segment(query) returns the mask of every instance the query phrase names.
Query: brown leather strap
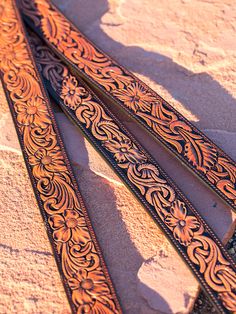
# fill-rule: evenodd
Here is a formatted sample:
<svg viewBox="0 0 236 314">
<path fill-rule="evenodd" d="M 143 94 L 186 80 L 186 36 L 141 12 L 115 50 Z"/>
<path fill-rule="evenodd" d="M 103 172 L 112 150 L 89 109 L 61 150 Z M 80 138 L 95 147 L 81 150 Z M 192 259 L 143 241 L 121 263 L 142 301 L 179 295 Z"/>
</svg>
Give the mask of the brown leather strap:
<svg viewBox="0 0 236 314">
<path fill-rule="evenodd" d="M 153 159 L 106 107 L 86 85 L 82 80 L 73 75 L 68 67 L 45 45 L 37 37 L 32 36 L 31 41 L 34 48 L 33 52 L 40 67 L 47 87 L 53 97 L 75 124 L 79 126 L 83 133 L 103 156 L 126 184 L 163 230 L 198 279 L 203 288 L 207 293 L 217 308 L 219 312 L 225 313 L 236 311 L 235 302 L 235 294 L 236 276 L 234 263 L 229 256 L 218 239 L 186 198 Z"/>
<path fill-rule="evenodd" d="M 0 70 L 2 82 L 6 93 L 25 160 L 32 184 L 47 230 L 62 279 L 73 313 L 121 313 L 121 309 L 117 299 L 106 267 L 86 210 L 80 194 L 67 157 L 48 98 L 43 86 L 29 47 L 22 23 L 13 0 L 2 0 L 0 6 Z"/>
<path fill-rule="evenodd" d="M 228 156 L 200 131 L 188 121 L 168 103 L 125 68 L 121 66 L 99 49 L 92 43 L 70 22 L 59 11 L 50 1 L 44 0 L 20 0 L 22 12 L 26 21 L 32 26 L 35 31 L 46 39 L 49 44 L 85 79 L 101 89 L 116 104 L 120 106 L 124 109 L 172 152 L 203 180 L 223 199 L 236 211 L 236 166 L 234 161 Z"/>
</svg>

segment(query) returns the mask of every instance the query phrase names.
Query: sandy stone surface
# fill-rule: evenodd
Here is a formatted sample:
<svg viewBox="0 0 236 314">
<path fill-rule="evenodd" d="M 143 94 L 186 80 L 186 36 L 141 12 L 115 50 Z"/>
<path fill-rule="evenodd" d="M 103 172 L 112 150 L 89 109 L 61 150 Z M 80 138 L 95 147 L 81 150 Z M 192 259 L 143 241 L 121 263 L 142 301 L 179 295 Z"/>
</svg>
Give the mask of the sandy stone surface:
<svg viewBox="0 0 236 314">
<path fill-rule="evenodd" d="M 236 89 L 236 51 L 235 28 L 236 7 L 233 0 L 218 1 L 160 0 L 85 0 L 54 0 L 72 21 L 100 47 L 134 72 L 172 104 L 227 152 L 232 158 L 236 159 L 236 107 L 235 103 Z M 87 207 L 125 313 L 131 314 L 178 313 L 189 313 L 199 288 L 197 282 L 155 224 L 127 189 L 75 127 L 58 111 L 56 116 L 68 150 L 79 185 L 86 201 Z M 0 88 L 0 212 L 0 313 L 51 313 L 68 314 L 70 311 L 40 214 L 34 198 L 4 94 Z M 229 208 L 222 201 L 161 147 L 123 114 L 118 114 L 127 126 L 139 139 L 171 176 L 201 213 L 221 239 L 230 235 L 235 218 Z"/>
</svg>

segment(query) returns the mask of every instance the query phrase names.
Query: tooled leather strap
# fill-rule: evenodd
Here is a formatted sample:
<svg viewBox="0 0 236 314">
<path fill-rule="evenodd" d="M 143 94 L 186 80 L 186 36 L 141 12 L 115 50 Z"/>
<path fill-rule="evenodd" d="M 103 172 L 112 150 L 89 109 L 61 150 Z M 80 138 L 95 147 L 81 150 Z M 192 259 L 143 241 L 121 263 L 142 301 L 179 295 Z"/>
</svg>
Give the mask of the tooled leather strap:
<svg viewBox="0 0 236 314">
<path fill-rule="evenodd" d="M 0 72 L 3 85 L 9 104 L 31 181 L 47 230 L 70 304 L 73 313 L 121 313 L 121 309 L 117 299 L 106 267 L 86 210 L 71 169 L 57 126 L 49 101 L 42 84 L 31 53 L 14 0 L 2 0 L 0 6 Z"/>
<path fill-rule="evenodd" d="M 220 313 L 236 312 L 235 295 L 236 280 L 235 265 L 218 239 L 186 198 L 151 157 L 87 86 L 84 82 L 73 75 L 65 64 L 35 35 L 30 35 L 34 54 L 42 72 L 48 90 L 64 111 L 79 128 L 92 144 L 103 156 L 152 216 L 155 221 L 162 229 L 198 279 L 200 283 Z"/>
<path fill-rule="evenodd" d="M 46 39 L 60 55 L 66 59 L 85 79 L 91 82 L 109 96 L 113 101 L 124 109 L 170 150 L 213 189 L 223 199 L 236 211 L 236 166 L 234 161 L 228 156 L 200 131 L 188 121 L 168 103 L 131 73 L 105 54 L 92 43 L 65 18 L 61 12 L 47 0 L 19 0 L 21 4 L 21 9 L 24 15 L 25 20 L 32 26 L 35 31 Z"/>
</svg>

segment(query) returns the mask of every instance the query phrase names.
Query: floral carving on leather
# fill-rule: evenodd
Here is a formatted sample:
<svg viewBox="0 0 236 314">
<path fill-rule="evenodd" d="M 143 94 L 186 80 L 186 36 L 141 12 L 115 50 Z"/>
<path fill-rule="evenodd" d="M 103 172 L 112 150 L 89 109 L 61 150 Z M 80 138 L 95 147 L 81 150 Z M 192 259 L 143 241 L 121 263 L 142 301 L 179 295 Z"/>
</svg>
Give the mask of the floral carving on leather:
<svg viewBox="0 0 236 314">
<path fill-rule="evenodd" d="M 113 153 L 114 158 L 118 163 L 118 165 L 127 171 L 127 177 L 140 191 L 145 197 L 148 202 L 153 205 L 160 217 L 172 231 L 174 237 L 181 245 L 188 248 L 189 256 L 190 260 L 197 265 L 201 259 L 201 266 L 200 270 L 209 286 L 217 292 L 219 288 L 225 290 L 230 286 L 234 288 L 234 282 L 236 279 L 235 273 L 229 273 L 234 277 L 229 277 L 227 268 L 225 268 L 228 264 L 214 241 L 206 235 L 207 233 L 202 224 L 187 207 L 185 203 L 177 199 L 176 193 L 167 182 L 155 166 L 147 161 L 149 159 L 137 160 L 133 160 L 132 141 L 128 142 L 117 141 L 117 132 L 120 138 L 126 138 L 126 135 L 116 128 L 107 113 L 100 115 L 100 125 L 105 125 L 107 120 L 107 140 L 104 140 L 104 136 L 100 137 L 101 132 L 94 126 L 98 125 L 97 119 L 93 119 L 99 111 L 98 109 L 100 105 L 94 101 L 91 94 L 87 99 L 87 110 L 80 111 L 80 115 L 76 114 L 77 118 L 89 128 L 94 137 L 101 142 L 101 145 Z M 220 284 L 214 276 L 208 276 L 209 273 L 216 271 L 221 268 L 221 277 Z M 86 108 L 86 99 L 84 99 L 81 105 L 77 108 L 76 112 L 81 108 Z M 221 267 L 214 268 L 221 260 Z M 123 147 L 126 149 L 123 152 L 118 149 Z M 88 115 L 90 118 L 89 123 L 86 122 Z M 137 152 L 141 152 L 137 147 Z M 101 112 L 105 109 L 100 108 Z M 206 255 L 210 257 L 205 259 Z M 192 250 L 196 250 L 195 254 Z M 218 254 L 214 254 L 215 250 Z"/>
<path fill-rule="evenodd" d="M 176 239 L 183 245 L 188 246 L 191 242 L 193 238 L 194 234 L 194 230 L 197 230 L 200 226 L 200 222 L 193 216 L 187 215 L 187 209 L 184 203 L 178 200 L 172 204 L 170 211 L 170 212 L 171 213 L 166 215 L 165 220 L 166 224 L 173 230 L 173 234 Z"/>
<path fill-rule="evenodd" d="M 138 163 L 146 161 L 146 156 L 141 153 L 138 149 L 134 143 L 133 143 L 128 139 L 124 139 L 120 141 L 114 140 L 105 141 L 104 140 L 103 145 L 107 150 L 113 154 L 114 154 L 114 158 L 120 163 L 128 162 L 133 163 Z"/>
<path fill-rule="evenodd" d="M 48 113 L 45 102 L 44 101 L 41 97 L 35 97 L 37 98 L 27 100 L 27 102 L 22 102 L 20 101 L 15 104 L 15 109 L 18 114 L 17 117 L 18 122 L 22 125 L 29 126 L 29 125 L 34 126 L 39 126 L 43 128 L 44 128 L 50 123 L 50 119 L 48 115 Z"/>
<path fill-rule="evenodd" d="M 29 0 L 22 0 L 22 5 L 27 13 L 31 13 L 35 10 L 38 10 L 43 13 L 41 17 L 41 23 L 35 14 L 32 18 L 36 24 L 40 23 L 42 28 L 42 32 L 47 39 L 55 45 L 57 45 L 58 49 L 66 55 L 70 60 L 78 65 L 79 69 L 84 71 L 102 84 L 107 91 L 117 88 L 123 88 L 133 80 L 130 76 L 124 76 L 124 71 L 119 68 L 119 67 L 112 65 L 110 60 L 95 48 L 88 44 L 86 39 L 80 34 L 79 35 L 70 28 L 70 23 L 63 18 L 59 13 L 52 10 L 50 4 L 45 1 L 38 0 L 35 4 L 31 4 Z M 82 49 L 74 49 L 79 44 Z"/>
<path fill-rule="evenodd" d="M 87 243 L 90 239 L 89 233 L 88 232 L 86 223 L 84 217 L 80 216 L 77 211 L 71 210 L 65 210 L 64 214 L 56 214 L 49 217 L 49 222 L 51 226 L 54 231 L 53 236 L 56 241 L 67 242 L 71 239 L 74 243 L 81 244 Z"/>
<path fill-rule="evenodd" d="M 87 94 L 86 90 L 82 87 L 79 87 L 77 81 L 74 76 L 68 75 L 70 76 L 65 77 L 62 82 L 61 95 L 61 96 L 64 101 L 65 105 L 74 110 L 80 105 L 82 101 L 82 97 L 86 96 Z"/>
<path fill-rule="evenodd" d="M 103 273 L 99 270 L 95 270 L 91 272 L 86 271 L 81 269 L 73 275 L 74 276 L 68 279 L 68 283 L 71 288 L 73 292 L 73 297 L 74 303 L 78 305 L 78 313 L 86 313 L 86 309 L 88 314 L 94 308 L 94 313 L 96 313 L 96 306 L 99 313 L 107 313 L 105 304 L 107 303 L 106 296 L 109 292 L 109 288 L 107 284 L 104 279 Z"/>
<path fill-rule="evenodd" d="M 51 150 L 47 150 L 43 148 L 39 148 L 34 154 L 29 156 L 29 162 L 33 168 L 33 173 L 35 177 L 40 178 L 50 176 L 50 177 L 55 173 L 67 171 L 66 164 L 65 166 L 64 158 L 59 148 L 60 147 L 55 147 L 55 148 Z"/>
<path fill-rule="evenodd" d="M 81 284 L 85 291 L 91 293 L 91 298 L 85 298 L 75 289 L 71 289 L 71 300 L 73 313 L 83 313 L 87 308 L 91 314 L 106 313 L 112 313 L 117 314 L 121 312 L 119 304 L 113 291 L 110 279 L 100 253 L 97 249 L 96 240 L 93 234 L 92 227 L 87 224 L 86 211 L 81 198 L 78 193 L 73 176 L 65 160 L 65 153 L 55 126 L 54 121 L 43 93 L 39 78 L 33 64 L 20 21 L 17 16 L 15 0 L 2 0 L 0 7 L 0 20 L 1 29 L 0 36 L 0 52 L 1 56 L 0 67 L 4 86 L 11 100 L 9 104 L 14 112 L 15 122 L 24 150 L 25 155 L 30 167 L 33 183 L 39 197 L 41 208 L 48 222 L 48 230 L 54 242 L 56 249 L 55 253 L 61 265 L 63 281 L 67 283 L 67 289 L 69 289 L 68 280 L 76 274 L 83 273 L 87 276 Z M 64 98 L 72 108 L 80 102 L 77 93 L 83 94 L 83 89 L 74 85 L 73 79 L 68 77 L 69 88 L 63 92 Z M 48 72 L 44 71 L 43 75 L 50 73 L 48 79 L 54 77 L 54 82 L 60 78 L 57 70 L 51 71 L 52 65 L 46 64 Z M 89 287 L 89 280 L 93 280 L 93 284 L 97 289 L 98 281 L 102 282 L 101 287 L 106 285 L 106 289 L 97 290 Z M 54 24 L 54 29 L 50 29 L 53 35 L 58 28 Z M 45 54 L 38 52 L 38 56 L 46 58 Z M 100 299 L 105 301 L 101 304 Z M 73 90 L 75 94 L 69 92 Z"/>
<path fill-rule="evenodd" d="M 71 62 L 75 65 L 89 77 L 107 91 L 131 112 L 137 119 L 146 124 L 147 128 L 149 128 L 173 151 L 190 167 L 204 178 L 207 183 L 214 186 L 215 190 L 227 200 L 232 206 L 236 206 L 236 185 L 235 185 L 236 173 L 233 177 L 226 167 L 222 172 L 220 169 L 219 158 L 226 158 L 231 167 L 235 167 L 235 163 L 227 156 L 223 153 L 188 122 L 181 117 L 172 107 L 149 89 L 131 73 L 120 66 L 114 61 L 93 45 L 60 14 L 54 7 L 44 0 L 34 0 L 32 5 L 31 0 L 21 0 L 23 12 L 43 31 L 45 37 Z M 181 123 L 183 127 L 173 129 L 172 126 L 176 122 Z M 214 167 L 218 169 L 214 173 L 214 180 L 211 173 L 207 173 Z M 223 179 L 220 185 L 216 182 Z M 187 131 L 186 137 L 182 131 Z"/>
<path fill-rule="evenodd" d="M 127 89 L 116 89 L 112 91 L 112 95 L 115 96 L 124 103 L 127 107 L 131 109 L 135 112 L 139 111 L 148 112 L 151 110 L 152 102 L 155 102 L 156 100 L 148 90 L 144 88 L 145 87 L 138 83 L 133 83 L 129 85 L 128 84 Z"/>
<path fill-rule="evenodd" d="M 30 64 L 28 58 L 27 60 L 27 55 L 25 51 L 25 45 L 21 43 L 17 43 L 17 45 L 11 44 L 4 45 L 0 52 L 0 58 L 1 68 L 6 69 L 12 68 L 13 69 L 21 64 L 22 67 L 22 60 L 25 60 L 23 61 L 26 65 Z"/>
<path fill-rule="evenodd" d="M 119 125 L 112 118 L 103 106 L 102 106 L 90 92 L 88 97 L 84 98 L 76 110 L 72 110 L 73 114 L 95 140 L 97 145 L 99 144 L 101 149 L 105 149 L 111 152 L 117 165 L 121 168 L 132 188 L 136 188 L 140 192 L 139 196 L 151 206 L 153 210 L 159 217 L 168 229 L 171 234 L 179 244 L 178 247 L 181 253 L 184 252 L 190 262 L 192 267 L 203 277 L 210 292 L 215 294 L 221 298 L 222 303 L 227 309 L 236 311 L 236 307 L 233 302 L 233 298 L 229 298 L 230 292 L 235 297 L 235 289 L 236 275 L 234 269 L 230 265 L 224 251 L 211 231 L 205 226 L 192 209 L 182 198 L 178 190 L 173 185 L 169 183 L 162 171 L 155 166 L 155 165 L 144 152 L 140 150 L 133 140 L 125 144 L 126 151 L 122 153 L 119 149 L 123 140 L 128 138 L 126 134 Z M 177 142 L 179 151 L 183 148 L 182 144 L 183 138 L 179 131 L 179 128 L 184 129 L 189 132 L 192 129 L 182 121 L 178 121 L 177 116 L 159 101 L 158 105 L 153 104 L 152 111 L 159 119 L 155 126 L 159 128 L 173 143 Z M 82 295 L 82 289 L 80 285 L 80 279 L 73 274 L 72 278 L 77 279 L 72 282 L 74 290 L 79 290 Z M 147 157 L 140 160 L 135 160 L 136 152 Z M 213 168 L 213 164 L 209 162 L 208 166 Z M 85 310 L 90 311 L 89 304 Z M 171 132 L 167 131 L 171 124 Z M 144 118 L 146 113 L 141 112 Z M 120 162 L 117 160 L 125 160 L 125 162 Z M 78 80 L 78 86 L 82 86 Z M 135 155 L 132 148 L 135 147 Z M 58 96 L 62 98 L 59 93 Z M 212 158 L 215 157 L 213 153 Z"/>
</svg>

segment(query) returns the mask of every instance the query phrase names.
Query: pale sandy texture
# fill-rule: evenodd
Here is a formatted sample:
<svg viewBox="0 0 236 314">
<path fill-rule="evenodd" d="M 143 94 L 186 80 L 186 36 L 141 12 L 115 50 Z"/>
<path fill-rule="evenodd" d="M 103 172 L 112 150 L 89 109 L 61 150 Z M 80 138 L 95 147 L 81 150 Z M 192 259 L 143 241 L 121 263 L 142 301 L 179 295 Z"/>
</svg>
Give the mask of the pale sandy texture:
<svg viewBox="0 0 236 314">
<path fill-rule="evenodd" d="M 189 1 L 86 0 L 54 0 L 71 20 L 102 48 L 125 65 L 156 90 L 225 150 L 232 157 L 236 160 L 236 130 L 235 81 L 236 77 L 235 54 L 236 43 L 235 36 L 235 1 Z M 57 116 L 81 190 L 85 198 L 88 209 L 125 313 L 131 314 L 176 313 L 186 313 L 190 310 L 198 288 L 197 283 L 161 232 L 112 171 L 80 134 L 59 111 Z M 0 98 L 1 103 L 0 110 L 0 231 L 0 313 L 70 313 L 41 217 L 34 198 L 4 95 L 1 89 Z M 177 183 L 221 238 L 229 228 L 233 221 L 232 212 L 219 199 L 157 144 L 146 136 L 134 123 L 121 114 L 125 123 L 148 149 Z"/>
</svg>

